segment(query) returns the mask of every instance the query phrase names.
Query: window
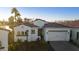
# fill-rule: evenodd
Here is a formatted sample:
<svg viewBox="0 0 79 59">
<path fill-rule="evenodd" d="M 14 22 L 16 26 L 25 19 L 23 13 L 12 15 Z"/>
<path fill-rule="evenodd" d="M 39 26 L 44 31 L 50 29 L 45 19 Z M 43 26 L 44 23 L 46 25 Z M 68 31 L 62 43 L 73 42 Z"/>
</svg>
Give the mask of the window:
<svg viewBox="0 0 79 59">
<path fill-rule="evenodd" d="M 17 35 L 20 35 L 20 32 L 18 30 Z"/>
<path fill-rule="evenodd" d="M 28 35 L 28 30 L 26 30 L 25 35 Z"/>
<path fill-rule="evenodd" d="M 77 41 L 79 38 L 79 32 L 77 32 Z"/>
<path fill-rule="evenodd" d="M 25 35 L 23 31 L 22 30 L 22 34 L 20 35 Z"/>
<path fill-rule="evenodd" d="M 35 34 L 35 30 L 31 30 L 31 34 Z"/>
<path fill-rule="evenodd" d="M 18 31 L 17 33 L 17 36 L 23 36 L 28 35 L 28 30 L 24 31 L 20 31 L 22 32 Z"/>
</svg>

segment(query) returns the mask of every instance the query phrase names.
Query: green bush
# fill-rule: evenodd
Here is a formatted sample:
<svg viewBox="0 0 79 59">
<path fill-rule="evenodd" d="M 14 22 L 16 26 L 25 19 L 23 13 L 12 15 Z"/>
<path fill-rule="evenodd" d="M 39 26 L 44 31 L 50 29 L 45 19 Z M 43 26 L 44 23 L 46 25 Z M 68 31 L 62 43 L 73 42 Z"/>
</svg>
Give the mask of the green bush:
<svg viewBox="0 0 79 59">
<path fill-rule="evenodd" d="M 24 50 L 29 51 L 34 51 L 47 50 L 47 44 L 44 40 L 40 40 L 28 42 L 26 39 L 23 43 L 21 40 L 18 40 L 18 41 L 11 44 L 9 44 L 9 50 L 12 51 L 26 51 Z"/>
<path fill-rule="evenodd" d="M 15 51 L 16 49 L 15 45 L 12 43 L 11 45 L 10 43 L 8 47 L 9 51 Z"/>
</svg>

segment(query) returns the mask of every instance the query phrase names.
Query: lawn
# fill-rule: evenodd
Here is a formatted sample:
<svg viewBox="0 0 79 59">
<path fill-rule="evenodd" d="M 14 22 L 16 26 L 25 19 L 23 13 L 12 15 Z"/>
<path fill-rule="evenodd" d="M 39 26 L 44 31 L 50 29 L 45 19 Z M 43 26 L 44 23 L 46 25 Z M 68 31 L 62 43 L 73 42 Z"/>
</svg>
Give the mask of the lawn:
<svg viewBox="0 0 79 59">
<path fill-rule="evenodd" d="M 31 41 L 32 42 L 25 41 L 23 42 L 19 40 L 17 42 L 11 43 L 10 42 L 8 49 L 9 47 L 9 51 L 48 51 L 48 46 L 47 42 L 46 42 L 43 40 Z"/>
</svg>

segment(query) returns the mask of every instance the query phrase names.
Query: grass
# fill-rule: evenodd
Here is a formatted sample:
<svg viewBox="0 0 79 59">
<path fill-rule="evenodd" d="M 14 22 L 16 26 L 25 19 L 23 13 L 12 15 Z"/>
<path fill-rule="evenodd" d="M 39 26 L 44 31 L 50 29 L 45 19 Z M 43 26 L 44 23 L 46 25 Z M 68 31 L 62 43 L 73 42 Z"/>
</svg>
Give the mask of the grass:
<svg viewBox="0 0 79 59">
<path fill-rule="evenodd" d="M 43 40 L 38 40 L 36 41 L 30 41 L 32 42 L 25 41 L 23 42 L 19 41 L 9 44 L 9 51 L 48 51 L 48 46 L 47 42 L 46 42 Z"/>
</svg>

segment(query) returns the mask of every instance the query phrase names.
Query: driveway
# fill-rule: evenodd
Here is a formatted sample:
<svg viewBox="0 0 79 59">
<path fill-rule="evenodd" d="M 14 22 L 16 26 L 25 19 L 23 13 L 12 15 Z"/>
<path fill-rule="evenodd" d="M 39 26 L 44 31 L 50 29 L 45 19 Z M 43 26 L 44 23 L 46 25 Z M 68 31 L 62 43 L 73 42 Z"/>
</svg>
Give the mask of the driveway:
<svg viewBox="0 0 79 59">
<path fill-rule="evenodd" d="M 49 43 L 54 50 L 57 51 L 79 51 L 79 48 L 69 42 L 63 41 L 53 41 L 49 42 Z"/>
</svg>

